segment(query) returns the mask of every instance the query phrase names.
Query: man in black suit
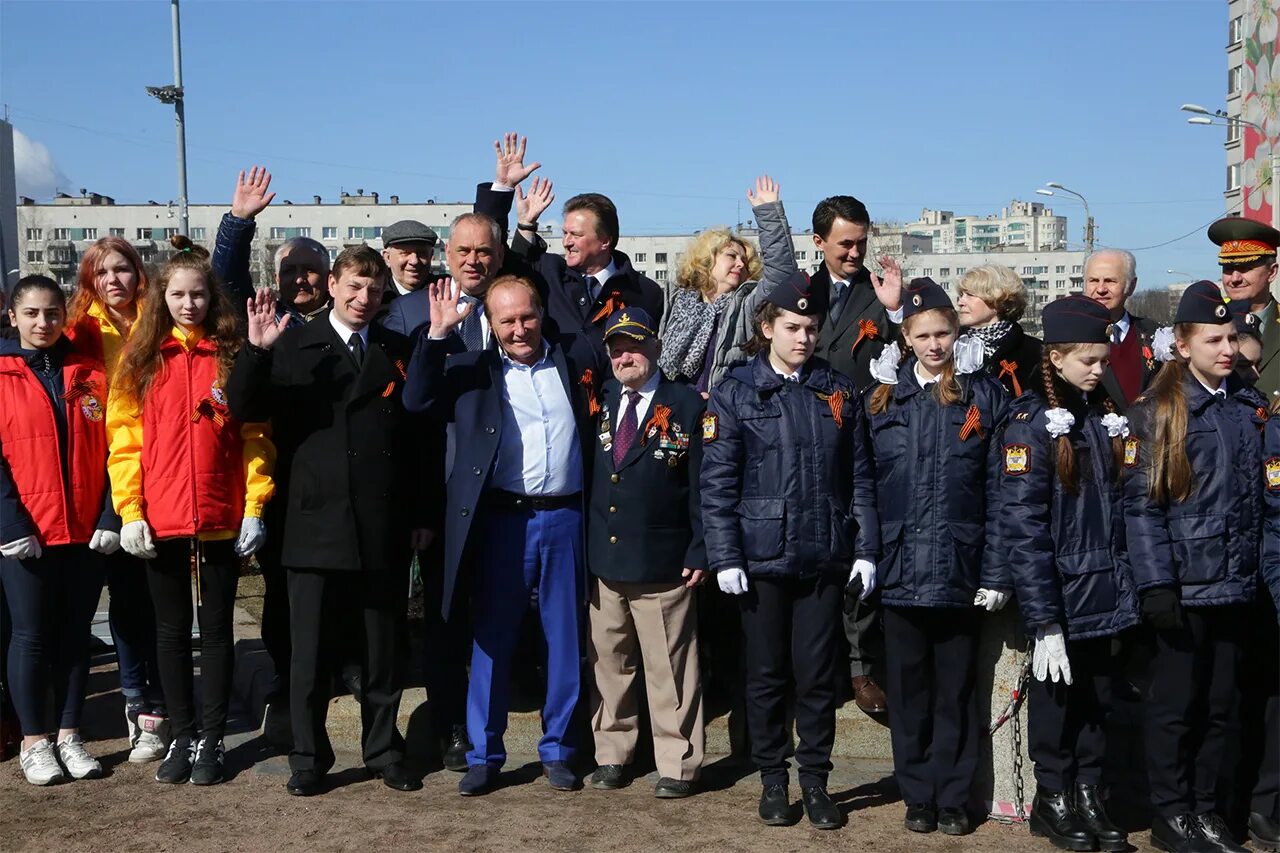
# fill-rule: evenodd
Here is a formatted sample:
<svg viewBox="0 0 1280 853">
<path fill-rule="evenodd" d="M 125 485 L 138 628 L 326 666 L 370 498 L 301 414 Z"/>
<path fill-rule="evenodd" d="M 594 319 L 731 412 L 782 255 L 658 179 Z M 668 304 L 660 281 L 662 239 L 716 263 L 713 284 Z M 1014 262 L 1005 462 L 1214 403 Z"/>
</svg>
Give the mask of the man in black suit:
<svg viewBox="0 0 1280 853">
<path fill-rule="evenodd" d="M 473 645 L 467 703 L 467 730 L 473 747 L 458 792 L 467 797 L 491 792 L 507 757 L 503 738 L 506 729 L 512 659 L 518 645 L 519 629 L 533 589 L 538 591 L 539 615 L 547 649 L 547 681 L 539 755 L 552 788 L 574 790 L 580 783 L 569 765 L 576 751 L 570 724 L 580 693 L 580 639 L 583 592 L 583 494 L 591 435 L 590 416 L 599 406 L 597 387 L 600 367 L 589 344 L 572 334 L 551 342 L 542 335 L 543 307 L 536 287 L 527 280 L 505 275 L 492 283 L 485 294 L 485 310 L 498 346 L 460 353 L 452 332 L 474 308 L 458 308 L 458 292 L 443 282 L 431 285 L 431 325 L 417 338 L 405 391 L 405 405 L 454 426 L 459 437 L 447 484 L 448 506 L 445 524 L 443 612 L 447 619 L 464 571 L 470 575 Z"/>
<path fill-rule="evenodd" d="M 592 778 L 593 788 L 622 788 L 639 739 L 639 686 L 634 682 L 642 661 L 659 780 L 654 794 L 661 799 L 689 796 L 701 770 L 704 748 L 702 687 L 699 669 L 695 588 L 705 581 L 706 555 L 702 532 L 699 481 L 702 452 L 700 425 L 706 405 L 700 394 L 688 386 L 665 380 L 658 368 L 659 343 L 655 323 L 642 308 L 628 308 L 613 313 L 604 331 L 614 377 L 604 383 L 597 423 L 588 511 L 589 627 L 588 658 L 594 670 L 591 716 L 598 768 Z"/>
<path fill-rule="evenodd" d="M 363 246 L 345 249 L 334 264 L 328 283 L 334 306 L 325 317 L 284 334 L 289 318 L 276 318 L 271 291 L 259 291 L 249 310 L 248 343 L 240 352 L 227 385 L 230 408 L 239 420 L 272 422 L 278 467 L 288 472 L 282 561 L 287 567 L 292 649 L 290 684 L 293 744 L 288 792 L 304 796 L 318 793 L 335 758 L 325 730 L 331 663 L 338 643 L 354 637 L 362 653 L 362 751 L 365 765 L 390 787 L 406 791 L 421 788 L 421 781 L 403 766 L 404 742 L 396 722 L 401 693 L 400 667 L 411 549 L 427 548 L 442 505 L 438 447 L 424 440 L 423 420 L 407 411 L 401 399 L 411 347 L 407 338 L 371 324 L 390 276 L 378 252 Z"/>
<path fill-rule="evenodd" d="M 1084 295 L 1102 304 L 1110 313 L 1114 329 L 1110 350 L 1110 361 L 1101 383 L 1121 414 L 1148 386 L 1160 368 L 1160 363 L 1153 357 L 1152 342 L 1158 323 L 1129 314 L 1125 303 L 1137 288 L 1136 259 L 1126 250 L 1108 248 L 1099 250 L 1089 255 L 1084 264 Z"/>
</svg>

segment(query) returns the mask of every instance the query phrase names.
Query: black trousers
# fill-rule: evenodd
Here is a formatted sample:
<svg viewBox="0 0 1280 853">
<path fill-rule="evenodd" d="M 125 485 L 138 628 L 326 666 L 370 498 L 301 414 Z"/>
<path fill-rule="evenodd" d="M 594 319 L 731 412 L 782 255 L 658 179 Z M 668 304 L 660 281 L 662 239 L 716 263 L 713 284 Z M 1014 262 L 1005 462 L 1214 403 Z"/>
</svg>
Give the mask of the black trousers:
<svg viewBox="0 0 1280 853">
<path fill-rule="evenodd" d="M 1185 627 L 1181 630 L 1156 632 L 1154 655 L 1152 659 L 1144 725 L 1146 759 L 1153 809 L 1163 816 L 1219 810 L 1218 783 L 1225 753 L 1238 735 L 1237 703 L 1239 699 L 1238 676 L 1248 627 L 1246 606 L 1232 606 L 1184 608 Z"/>
<path fill-rule="evenodd" d="M 979 757 L 980 725 L 976 692 L 976 655 L 980 617 L 977 608 L 907 607 L 883 607 L 888 708 L 896 778 L 904 801 L 909 804 L 935 804 L 940 807 L 964 808 L 969 800 Z"/>
<path fill-rule="evenodd" d="M 174 736 L 194 737 L 197 733 L 191 632 L 193 616 L 191 561 L 193 539 L 169 539 L 156 543 L 157 558 L 147 561 L 147 582 L 155 612 L 157 652 L 157 668 Z M 239 573 L 239 559 L 234 552 L 234 539 L 212 542 L 198 542 L 200 606 L 195 609 L 201 636 L 200 670 L 203 709 L 200 728 L 201 735 L 221 740 L 226 727 L 234 661 L 233 612 Z"/>
<path fill-rule="evenodd" d="M 1071 686 L 1061 682 L 1030 680 L 1028 690 L 1028 749 L 1035 766 L 1036 780 L 1043 789 L 1055 792 L 1065 791 L 1074 783 L 1100 785 L 1106 752 L 1106 726 L 1112 703 L 1112 675 L 1111 636 L 1068 641 L 1067 649 L 1073 680 Z"/>
<path fill-rule="evenodd" d="M 274 667 L 275 679 L 268 702 L 280 703 L 288 701 L 291 648 L 288 593 L 286 571 L 281 561 L 284 525 L 283 502 L 278 495 L 268 506 L 264 514 L 267 536 L 263 548 L 255 555 L 262 573 L 264 587 L 262 608 L 261 639 Z"/>
<path fill-rule="evenodd" d="M 443 570 L 443 537 L 437 537 L 432 547 L 419 554 L 423 587 L 425 641 L 427 652 L 424 663 L 424 678 L 431 709 L 432 729 L 438 739 L 449 735 L 453 727 L 466 725 L 467 662 L 471 653 L 471 635 L 468 622 L 469 608 L 465 606 L 453 606 L 449 621 L 442 618 Z M 466 591 L 458 590 L 454 601 L 463 602 L 468 601 Z"/>
<path fill-rule="evenodd" d="M 401 695 L 408 580 L 403 566 L 397 571 L 341 571 L 287 568 L 292 654 L 290 673 L 290 716 L 294 743 L 289 761 L 291 769 L 327 772 L 335 761 L 325 724 L 331 689 L 331 674 L 344 649 L 354 646 L 360 651 L 363 700 L 361 707 L 363 761 L 368 768 L 377 770 L 404 758 L 404 742 L 396 724 Z"/>
<path fill-rule="evenodd" d="M 849 657 L 850 675 L 853 677 L 873 675 L 873 670 L 883 662 L 883 642 L 879 598 L 878 593 L 867 600 L 857 602 L 853 610 L 842 615 L 844 634 L 849 647 Z"/>
<path fill-rule="evenodd" d="M 1242 812 L 1255 812 L 1280 821 L 1280 628 L 1277 624 L 1276 609 L 1268 590 L 1260 589 L 1251 613 L 1250 635 L 1247 643 L 1241 681 L 1241 759 L 1238 783 L 1241 800 L 1246 801 Z"/>
<path fill-rule="evenodd" d="M 825 786 L 832 766 L 830 757 L 835 735 L 836 685 L 839 630 L 844 577 L 825 576 L 806 580 L 753 578 L 741 601 L 746 670 L 745 707 L 752 758 L 760 770 L 763 785 L 788 784 L 787 755 L 791 739 L 787 724 L 787 687 L 794 681 L 796 746 L 795 754 L 801 787 Z"/>
</svg>

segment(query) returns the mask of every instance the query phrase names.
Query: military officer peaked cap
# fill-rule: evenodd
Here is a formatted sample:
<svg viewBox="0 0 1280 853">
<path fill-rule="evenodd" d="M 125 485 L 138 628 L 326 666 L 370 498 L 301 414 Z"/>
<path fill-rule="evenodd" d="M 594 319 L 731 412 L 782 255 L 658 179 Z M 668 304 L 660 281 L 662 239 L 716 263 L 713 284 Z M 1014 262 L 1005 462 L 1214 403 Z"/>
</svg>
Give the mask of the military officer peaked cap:
<svg viewBox="0 0 1280 853">
<path fill-rule="evenodd" d="M 781 308 L 801 315 L 816 316 L 825 313 L 827 305 L 825 294 L 815 294 L 810 276 L 802 271 L 796 270 L 766 296 L 765 300 Z"/>
<path fill-rule="evenodd" d="M 384 247 L 413 242 L 424 242 L 434 247 L 438 240 L 436 232 L 424 224 L 414 220 L 400 220 L 382 229 L 382 239 Z"/>
<path fill-rule="evenodd" d="M 1194 323 L 1220 325 L 1232 322 L 1231 310 L 1228 303 L 1217 284 L 1205 279 L 1194 283 L 1185 290 L 1179 302 L 1174 323 Z"/>
<path fill-rule="evenodd" d="M 1042 312 L 1043 344 L 1072 343 L 1110 343 L 1114 330 L 1108 310 L 1096 300 L 1082 296 L 1068 296 L 1046 304 Z"/>
<path fill-rule="evenodd" d="M 1220 247 L 1218 262 L 1222 265 L 1247 264 L 1268 256 L 1275 256 L 1280 245 L 1280 231 L 1264 223 L 1242 217 L 1232 216 L 1217 220 L 1208 229 L 1208 238 Z"/>
<path fill-rule="evenodd" d="M 927 277 L 913 278 L 903 292 L 903 319 L 928 310 L 954 307 L 946 291 L 931 278 Z"/>
<path fill-rule="evenodd" d="M 643 342 L 657 338 L 656 326 L 650 316 L 643 308 L 634 307 L 617 310 L 610 315 L 606 323 L 604 336 L 606 340 L 615 335 L 620 334 L 630 337 L 638 341 Z"/>
</svg>

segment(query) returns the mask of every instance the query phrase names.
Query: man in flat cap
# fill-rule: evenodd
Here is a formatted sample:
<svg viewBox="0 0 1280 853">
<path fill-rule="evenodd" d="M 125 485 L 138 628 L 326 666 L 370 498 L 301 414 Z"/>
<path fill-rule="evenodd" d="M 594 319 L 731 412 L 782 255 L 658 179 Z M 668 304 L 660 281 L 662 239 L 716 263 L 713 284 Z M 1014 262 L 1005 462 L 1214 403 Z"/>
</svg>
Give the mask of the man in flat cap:
<svg viewBox="0 0 1280 853">
<path fill-rule="evenodd" d="M 413 220 L 400 220 L 382 230 L 383 249 L 382 254 L 391 272 L 393 282 L 384 291 L 379 321 L 384 317 L 394 299 L 424 288 L 432 279 L 431 272 L 433 255 L 438 238 L 436 232 L 423 223 Z"/>
<path fill-rule="evenodd" d="M 1262 357 L 1258 366 L 1259 376 L 1256 386 L 1269 400 L 1280 392 L 1280 359 L 1275 358 L 1280 350 L 1280 317 L 1271 288 L 1277 273 L 1277 248 L 1280 244 L 1280 231 L 1263 223 L 1240 217 L 1227 217 L 1214 222 L 1208 229 L 1208 238 L 1220 247 L 1218 260 L 1222 268 L 1222 287 L 1230 300 L 1247 302 L 1256 317 L 1263 345 Z"/>
</svg>

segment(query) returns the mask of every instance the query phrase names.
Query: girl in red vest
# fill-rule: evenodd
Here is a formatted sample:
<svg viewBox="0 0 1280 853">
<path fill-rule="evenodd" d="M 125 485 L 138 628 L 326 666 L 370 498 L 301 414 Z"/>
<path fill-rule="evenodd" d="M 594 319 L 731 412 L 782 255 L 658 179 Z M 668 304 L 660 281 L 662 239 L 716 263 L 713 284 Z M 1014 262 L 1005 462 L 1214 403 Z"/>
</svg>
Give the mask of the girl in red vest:
<svg viewBox="0 0 1280 853">
<path fill-rule="evenodd" d="M 8 313 L 19 337 L 0 340 L 0 578 L 7 597 L 13 632 L 6 673 L 24 736 L 19 763 L 28 782 L 39 785 L 102 776 L 102 766 L 85 751 L 78 730 L 89 668 L 90 627 L 104 581 L 104 556 L 119 548 L 119 519 L 111 509 L 106 473 L 107 441 L 104 422 L 106 385 L 102 362 L 71 343 L 63 334 L 66 317 L 66 298 L 57 283 L 45 276 L 26 276 L 15 285 Z M 59 719 L 56 741 L 51 743 L 45 730 L 46 697 L 51 687 Z"/>
<path fill-rule="evenodd" d="M 215 784 L 223 779 L 223 745 L 233 662 L 232 616 L 241 557 L 255 553 L 266 537 L 260 515 L 274 488 L 270 473 L 275 455 L 264 424 L 242 424 L 229 415 L 223 389 L 241 340 L 230 305 L 215 283 L 207 252 L 183 237 L 174 237 L 177 254 L 164 266 L 153 291 L 142 300 L 137 323 L 121 358 L 107 413 L 114 506 L 122 517 L 121 545 L 129 552 L 147 561 L 147 579 L 156 617 L 158 669 L 174 738 L 156 774 L 157 782 Z M 190 575 L 194 561 L 200 631 L 203 710 L 199 733 L 194 709 L 191 637 L 192 607 Z"/>
</svg>

